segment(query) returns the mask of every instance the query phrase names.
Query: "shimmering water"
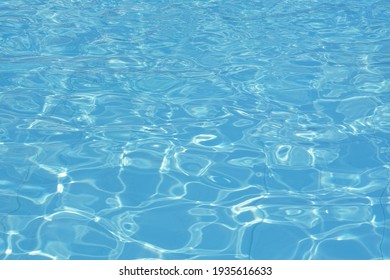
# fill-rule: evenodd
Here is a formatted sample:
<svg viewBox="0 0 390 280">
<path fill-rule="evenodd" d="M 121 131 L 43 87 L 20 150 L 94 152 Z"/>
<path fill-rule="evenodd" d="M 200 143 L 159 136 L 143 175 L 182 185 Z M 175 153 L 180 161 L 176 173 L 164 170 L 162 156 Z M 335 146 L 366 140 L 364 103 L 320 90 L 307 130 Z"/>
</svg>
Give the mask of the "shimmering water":
<svg viewBox="0 0 390 280">
<path fill-rule="evenodd" d="M 390 130 L 390 2 L 373 0 L 329 1 L 322 0 L 240 1 L 40 0 L 1 1 L 0 8 L 0 259 L 129 259 L 152 258 L 175 259 L 375 259 L 390 258 L 389 134 Z"/>
</svg>

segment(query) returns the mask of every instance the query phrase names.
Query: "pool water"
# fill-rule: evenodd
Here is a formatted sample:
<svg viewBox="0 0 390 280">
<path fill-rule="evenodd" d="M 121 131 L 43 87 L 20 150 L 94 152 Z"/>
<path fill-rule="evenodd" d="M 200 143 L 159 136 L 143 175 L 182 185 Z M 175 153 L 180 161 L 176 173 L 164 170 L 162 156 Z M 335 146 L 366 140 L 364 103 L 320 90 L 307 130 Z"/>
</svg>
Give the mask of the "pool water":
<svg viewBox="0 0 390 280">
<path fill-rule="evenodd" d="M 390 189 L 389 185 L 390 121 L 390 2 L 385 0 L 341 1 L 307 0 L 257 1 L 93 0 L 13 0 L 0 3 L 0 259 L 390 259 Z"/>
</svg>

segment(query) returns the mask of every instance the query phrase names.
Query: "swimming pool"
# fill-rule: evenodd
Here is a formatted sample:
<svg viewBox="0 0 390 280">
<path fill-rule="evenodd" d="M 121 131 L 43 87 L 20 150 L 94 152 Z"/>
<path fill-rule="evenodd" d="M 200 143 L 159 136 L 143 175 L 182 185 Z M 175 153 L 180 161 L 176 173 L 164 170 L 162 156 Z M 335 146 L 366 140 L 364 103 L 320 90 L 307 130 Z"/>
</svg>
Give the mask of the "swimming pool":
<svg viewBox="0 0 390 280">
<path fill-rule="evenodd" d="M 140 1 L 14 0 L 0 3 L 0 259 L 386 259 L 390 258 L 389 152 L 390 112 L 390 25 L 390 3 L 386 1 L 288 1 Z"/>
</svg>

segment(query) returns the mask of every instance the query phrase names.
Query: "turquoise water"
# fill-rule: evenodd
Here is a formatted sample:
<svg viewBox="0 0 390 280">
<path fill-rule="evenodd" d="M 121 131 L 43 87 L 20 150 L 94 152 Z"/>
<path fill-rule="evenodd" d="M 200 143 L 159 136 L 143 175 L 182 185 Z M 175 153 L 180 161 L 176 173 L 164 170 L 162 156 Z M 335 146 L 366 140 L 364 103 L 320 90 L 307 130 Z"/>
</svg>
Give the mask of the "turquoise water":
<svg viewBox="0 0 390 280">
<path fill-rule="evenodd" d="M 390 121 L 390 1 L 311 1 L 305 0 L 287 1 L 112 1 L 13 0 L 0 3 L 0 259 L 379 259 L 390 259 L 390 189 L 389 185 Z"/>
</svg>

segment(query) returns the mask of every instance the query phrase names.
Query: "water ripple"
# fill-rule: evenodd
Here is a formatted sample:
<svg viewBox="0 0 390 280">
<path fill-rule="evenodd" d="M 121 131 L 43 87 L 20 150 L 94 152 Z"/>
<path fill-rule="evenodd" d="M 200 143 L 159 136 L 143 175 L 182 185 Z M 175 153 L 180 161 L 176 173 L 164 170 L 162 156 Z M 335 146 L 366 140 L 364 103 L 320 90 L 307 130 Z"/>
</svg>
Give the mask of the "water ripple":
<svg viewBox="0 0 390 280">
<path fill-rule="evenodd" d="M 388 259 L 390 242 L 389 151 L 390 114 L 388 93 L 390 88 L 388 47 L 390 7 L 388 1 L 357 1 L 329 3 L 325 1 L 254 1 L 198 1 L 185 3 L 164 0 L 152 3 L 141 1 L 17 1 L 0 3 L 0 219 L 0 259 L 356 259 Z"/>
</svg>

